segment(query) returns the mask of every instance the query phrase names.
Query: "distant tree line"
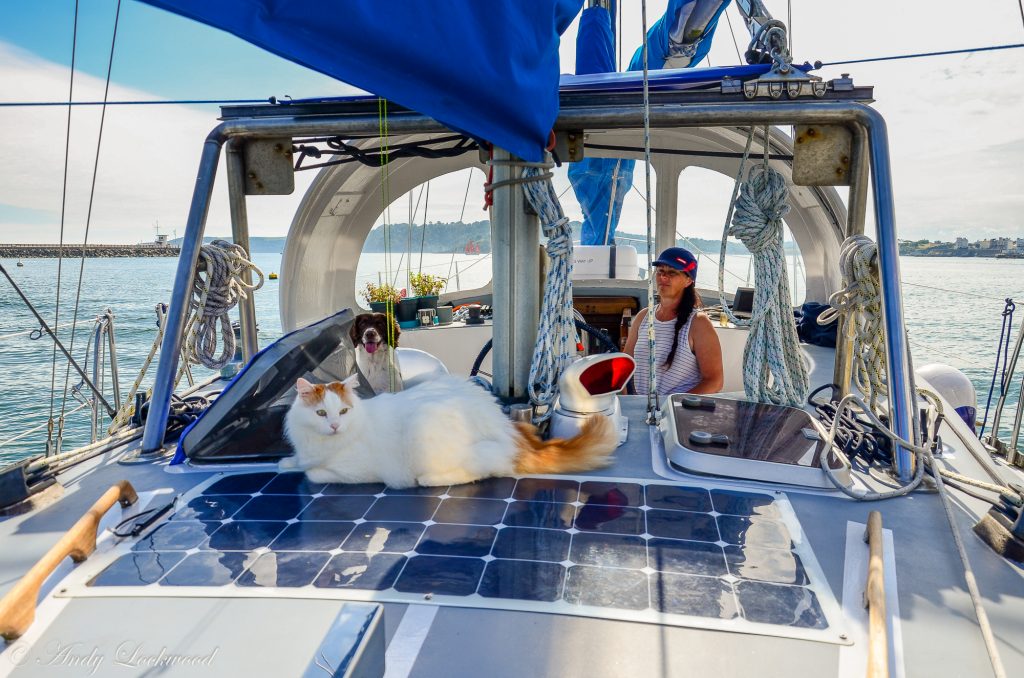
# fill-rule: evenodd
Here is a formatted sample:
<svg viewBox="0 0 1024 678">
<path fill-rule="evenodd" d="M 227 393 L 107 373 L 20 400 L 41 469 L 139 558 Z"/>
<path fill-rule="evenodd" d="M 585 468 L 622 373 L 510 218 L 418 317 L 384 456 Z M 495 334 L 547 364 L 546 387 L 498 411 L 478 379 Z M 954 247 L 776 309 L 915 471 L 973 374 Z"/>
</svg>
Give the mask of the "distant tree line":
<svg viewBox="0 0 1024 678">
<path fill-rule="evenodd" d="M 479 248 L 481 253 L 491 252 L 490 222 L 485 220 L 468 223 L 460 222 L 430 222 L 424 227 L 421 223 L 412 227 L 411 247 L 413 251 L 419 251 L 421 246 L 425 252 L 440 253 L 464 252 L 468 243 L 472 240 Z M 363 250 L 367 252 L 404 251 L 410 246 L 409 224 L 391 224 L 388 229 L 389 248 L 385 244 L 385 229 L 382 224 L 372 229 L 367 238 Z M 283 253 L 286 238 L 252 236 L 249 241 L 252 253 Z M 720 248 L 720 241 L 716 239 L 697 238 L 677 239 L 677 245 L 717 256 Z M 640 254 L 646 254 L 646 244 L 644 235 L 620 232 L 616 236 L 617 245 L 633 245 Z M 750 253 L 742 244 L 730 240 L 727 247 L 727 254 L 745 255 Z M 582 223 L 578 221 L 570 221 L 574 241 L 579 243 Z M 208 243 L 215 239 L 231 240 L 231 236 L 207 236 L 203 240 Z M 795 251 L 795 243 L 786 243 L 786 252 Z M 178 238 L 171 241 L 173 246 L 180 246 L 182 239 Z"/>
</svg>

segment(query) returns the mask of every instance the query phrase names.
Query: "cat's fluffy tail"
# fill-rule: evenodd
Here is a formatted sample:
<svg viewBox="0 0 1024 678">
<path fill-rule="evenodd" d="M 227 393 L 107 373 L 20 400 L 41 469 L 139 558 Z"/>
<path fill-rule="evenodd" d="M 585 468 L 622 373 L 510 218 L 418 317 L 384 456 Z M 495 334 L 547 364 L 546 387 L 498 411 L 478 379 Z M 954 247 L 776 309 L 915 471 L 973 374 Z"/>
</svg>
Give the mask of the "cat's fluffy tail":
<svg viewBox="0 0 1024 678">
<path fill-rule="evenodd" d="M 609 418 L 599 415 L 587 419 L 579 434 L 569 439 L 553 439 L 545 441 L 540 438 L 531 424 L 520 422 L 516 424 L 518 432 L 518 453 L 515 460 L 515 471 L 521 474 L 561 473 L 587 471 L 607 466 L 611 461 L 611 455 L 618 445 L 618 434 Z"/>
</svg>

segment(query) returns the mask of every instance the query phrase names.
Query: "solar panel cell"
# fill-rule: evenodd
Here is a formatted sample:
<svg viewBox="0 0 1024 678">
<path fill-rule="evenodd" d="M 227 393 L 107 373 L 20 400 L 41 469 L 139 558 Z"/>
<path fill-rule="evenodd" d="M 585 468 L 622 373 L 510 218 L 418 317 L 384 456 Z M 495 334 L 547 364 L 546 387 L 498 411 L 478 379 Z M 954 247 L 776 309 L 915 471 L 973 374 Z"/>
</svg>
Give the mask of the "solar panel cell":
<svg viewBox="0 0 1024 678">
<path fill-rule="evenodd" d="M 484 561 L 477 558 L 445 557 L 425 555 L 410 558 L 394 586 L 398 591 L 440 595 L 466 596 L 475 593 L 485 566 Z"/>
<path fill-rule="evenodd" d="M 278 553 L 272 552 L 261 555 L 237 580 L 236 584 L 240 586 L 263 587 L 299 587 L 309 585 L 330 558 L 329 553 L 305 552 L 286 552 Z"/>
<path fill-rule="evenodd" d="M 428 526 L 416 548 L 417 553 L 435 555 L 452 555 L 478 558 L 489 554 L 497 532 L 494 527 L 486 526 L 446 524 L 436 524 Z"/>
<path fill-rule="evenodd" d="M 301 521 L 287 526 L 283 532 L 274 539 L 268 547 L 273 551 L 329 551 L 340 547 L 342 543 L 351 532 L 354 526 L 354 522 L 340 521 Z"/>
<path fill-rule="evenodd" d="M 383 553 L 371 554 L 346 552 L 334 556 L 315 579 L 314 586 L 322 588 L 345 588 L 369 590 L 383 590 L 391 588 L 407 560 L 405 556 Z"/>
<path fill-rule="evenodd" d="M 661 612 L 685 615 L 729 619 L 737 617 L 739 613 L 732 585 L 718 578 L 666 573 L 657 573 L 651 577 L 651 594 L 653 606 Z"/>
<path fill-rule="evenodd" d="M 200 552 L 188 556 L 159 581 L 160 586 L 224 586 L 234 581 L 256 558 L 247 553 Z"/>
<path fill-rule="evenodd" d="M 561 598 L 565 575 L 565 568 L 557 563 L 499 559 L 488 562 L 477 592 L 483 597 L 552 602 Z"/>
<path fill-rule="evenodd" d="M 532 560 L 560 562 L 568 558 L 571 535 L 566 532 L 553 530 L 508 527 L 499 531 L 491 553 L 497 558 Z"/>
<path fill-rule="evenodd" d="M 719 532 L 714 517 L 705 513 L 697 513 L 686 511 L 652 510 L 647 511 L 646 515 L 647 525 L 647 532 L 654 536 L 679 539 L 709 542 L 715 542 L 719 540 Z"/>
<path fill-rule="evenodd" d="M 233 495 L 204 495 L 190 501 L 183 507 L 176 512 L 173 518 L 177 520 L 187 519 L 210 520 L 215 520 L 219 521 L 231 517 L 234 513 L 251 499 L 251 495 L 247 494 Z"/>
<path fill-rule="evenodd" d="M 254 497 L 233 516 L 233 520 L 289 520 L 294 518 L 312 501 L 312 497 L 308 495 L 263 495 Z"/>
<path fill-rule="evenodd" d="M 342 545 L 343 551 L 364 552 L 372 554 L 381 552 L 404 553 L 413 550 L 422 535 L 424 528 L 423 523 L 407 522 L 372 522 L 368 521 L 355 526 L 351 534 Z"/>
</svg>

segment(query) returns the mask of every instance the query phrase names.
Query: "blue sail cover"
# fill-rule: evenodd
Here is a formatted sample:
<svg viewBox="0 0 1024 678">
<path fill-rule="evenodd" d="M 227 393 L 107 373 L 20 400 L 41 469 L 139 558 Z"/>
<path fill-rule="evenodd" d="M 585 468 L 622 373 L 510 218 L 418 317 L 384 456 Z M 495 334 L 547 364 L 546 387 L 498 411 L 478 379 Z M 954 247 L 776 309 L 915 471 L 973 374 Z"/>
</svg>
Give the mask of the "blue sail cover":
<svg viewBox="0 0 1024 678">
<path fill-rule="evenodd" d="M 583 0 L 539 0 L 500 2 L 479 0 L 346 0 L 337 3 L 320 0 L 141 0 L 149 4 L 224 30 L 285 58 L 432 117 L 450 127 L 491 142 L 528 161 L 540 161 L 558 112 L 559 38 L 582 7 Z"/>
<path fill-rule="evenodd" d="M 708 54 L 719 17 L 731 0 L 670 0 L 665 13 L 648 31 L 648 70 L 657 70 L 677 64 L 688 68 L 696 65 Z M 569 178 L 584 216 L 580 244 L 587 245 L 605 245 L 613 240 L 625 195 L 631 187 L 635 161 L 615 158 L 587 158 L 570 166 Z M 583 12 L 577 42 L 577 75 L 615 72 L 613 18 L 603 7 L 591 7 Z M 643 70 L 642 45 L 636 52 L 629 66 L 630 71 Z"/>
<path fill-rule="evenodd" d="M 568 176 L 584 216 L 581 235 L 581 245 L 608 244 L 612 237 L 621 212 L 624 197 L 632 184 L 634 161 L 611 158 L 586 158 L 569 166 Z M 603 7 L 594 6 L 584 10 L 581 17 L 577 39 L 576 75 L 616 72 L 615 53 L 614 16 Z M 612 217 L 608 217 L 610 208 Z"/>
</svg>

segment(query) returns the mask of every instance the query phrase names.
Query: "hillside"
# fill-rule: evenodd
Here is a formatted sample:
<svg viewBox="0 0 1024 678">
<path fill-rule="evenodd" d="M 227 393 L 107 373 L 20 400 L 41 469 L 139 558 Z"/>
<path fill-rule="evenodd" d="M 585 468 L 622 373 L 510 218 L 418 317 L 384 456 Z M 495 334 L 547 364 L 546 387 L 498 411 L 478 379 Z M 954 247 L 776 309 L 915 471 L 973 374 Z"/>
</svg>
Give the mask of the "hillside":
<svg viewBox="0 0 1024 678">
<path fill-rule="evenodd" d="M 422 243 L 423 251 L 434 253 L 463 252 L 470 240 L 479 245 L 481 253 L 491 252 L 490 225 L 488 221 L 467 222 L 433 222 L 427 224 L 425 237 L 423 225 L 413 225 L 411 240 L 408 224 L 392 224 L 388 230 L 390 247 L 385 247 L 385 228 L 377 225 L 370 233 L 363 248 L 365 252 L 404 251 L 410 247 L 414 251 L 419 251 Z M 250 241 L 252 253 L 284 253 L 285 237 L 252 237 Z M 679 245 L 717 256 L 721 241 L 704 238 L 689 238 L 677 241 Z M 628 244 L 636 247 L 640 254 L 646 254 L 645 238 L 642 234 L 619 233 L 617 239 L 618 244 Z M 750 254 L 742 244 L 730 240 L 726 253 L 741 255 Z M 577 243 L 580 238 L 581 221 L 572 221 L 573 238 Z M 203 240 L 208 243 L 216 239 L 230 240 L 230 236 L 207 236 Z M 170 241 L 173 246 L 180 246 L 182 239 L 178 238 Z M 793 251 L 793 244 L 787 244 L 787 252 Z"/>
</svg>

